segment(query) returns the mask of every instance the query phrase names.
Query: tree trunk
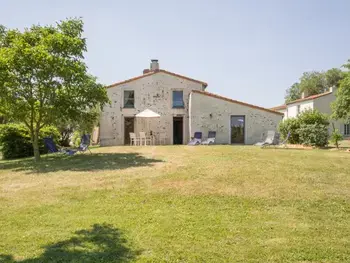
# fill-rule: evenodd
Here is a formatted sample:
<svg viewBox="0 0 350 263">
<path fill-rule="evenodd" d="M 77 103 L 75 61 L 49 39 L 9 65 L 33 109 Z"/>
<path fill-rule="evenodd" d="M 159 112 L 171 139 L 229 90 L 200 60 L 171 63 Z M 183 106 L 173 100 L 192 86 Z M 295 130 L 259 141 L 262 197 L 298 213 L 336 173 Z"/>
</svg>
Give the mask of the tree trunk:
<svg viewBox="0 0 350 263">
<path fill-rule="evenodd" d="M 39 144 L 38 134 L 39 132 L 35 129 L 32 133 L 32 142 L 34 154 L 35 163 L 36 162 L 40 161 L 40 157 Z"/>
</svg>

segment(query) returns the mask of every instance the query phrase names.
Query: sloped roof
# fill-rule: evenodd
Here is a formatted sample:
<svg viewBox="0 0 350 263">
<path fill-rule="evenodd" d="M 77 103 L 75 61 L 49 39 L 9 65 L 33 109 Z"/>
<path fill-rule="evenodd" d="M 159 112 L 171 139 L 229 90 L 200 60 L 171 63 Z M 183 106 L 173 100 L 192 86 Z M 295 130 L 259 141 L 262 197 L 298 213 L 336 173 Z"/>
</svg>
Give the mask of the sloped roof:
<svg viewBox="0 0 350 263">
<path fill-rule="evenodd" d="M 159 73 L 163 73 L 171 75 L 177 77 L 191 81 L 204 85 L 206 88 L 208 84 L 205 82 L 193 79 L 185 76 L 168 71 L 160 69 L 161 70 L 150 71 L 150 72 L 133 78 L 119 82 L 107 86 L 107 88 L 109 88 L 124 84 L 149 76 Z"/>
<path fill-rule="evenodd" d="M 283 104 L 285 105 L 282 105 L 270 108 L 270 109 L 275 111 L 278 110 L 286 109 L 287 107 L 287 105 Z"/>
<path fill-rule="evenodd" d="M 320 97 L 328 95 L 332 93 L 332 91 L 330 91 L 323 93 L 314 95 L 304 98 L 295 100 L 287 103 L 287 105 L 296 103 L 305 101 L 310 100 L 316 99 Z"/>
<path fill-rule="evenodd" d="M 273 110 L 250 104 L 243 102 L 235 100 L 225 97 L 215 94 L 208 92 L 204 91 L 194 90 L 191 92 L 196 93 L 197 93 L 215 98 L 233 103 L 239 104 L 245 106 L 256 109 L 262 110 L 267 112 L 272 113 L 279 115 L 284 115 L 283 113 L 277 112 Z"/>
</svg>

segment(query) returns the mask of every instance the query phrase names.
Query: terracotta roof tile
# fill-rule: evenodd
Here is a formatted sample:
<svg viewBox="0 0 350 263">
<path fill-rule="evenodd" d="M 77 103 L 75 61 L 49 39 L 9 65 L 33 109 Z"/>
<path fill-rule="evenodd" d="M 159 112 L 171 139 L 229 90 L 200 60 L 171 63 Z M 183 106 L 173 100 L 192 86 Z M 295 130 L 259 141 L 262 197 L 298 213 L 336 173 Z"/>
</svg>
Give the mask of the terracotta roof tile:
<svg viewBox="0 0 350 263">
<path fill-rule="evenodd" d="M 287 105 L 283 104 L 285 105 L 282 105 L 270 108 L 270 110 L 275 110 L 273 111 L 285 109 L 287 108 Z"/>
<path fill-rule="evenodd" d="M 287 103 L 287 105 L 292 104 L 299 102 L 310 100 L 318 98 L 324 96 L 328 95 L 332 93 L 333 92 L 330 91 L 323 93 L 315 95 L 314 95 L 304 98 L 292 101 Z"/>
<path fill-rule="evenodd" d="M 252 108 L 261 110 L 279 115 L 284 115 L 283 113 L 277 112 L 273 110 L 261 107 L 243 102 L 235 100 L 225 97 L 219 95 L 204 91 L 194 90 L 191 92 L 196 93 L 197 93 L 215 98 L 227 101 L 229 102 L 238 104 Z"/>
<path fill-rule="evenodd" d="M 127 80 L 109 85 L 109 86 L 106 87 L 109 88 L 117 86 L 131 82 L 142 78 L 156 74 L 160 72 L 164 73 L 177 77 L 181 78 L 198 83 L 199 83 L 207 87 L 208 83 L 197 80 L 181 75 L 171 72 L 164 70 L 155 70 L 157 71 L 152 71 L 148 73 L 132 78 Z"/>
</svg>

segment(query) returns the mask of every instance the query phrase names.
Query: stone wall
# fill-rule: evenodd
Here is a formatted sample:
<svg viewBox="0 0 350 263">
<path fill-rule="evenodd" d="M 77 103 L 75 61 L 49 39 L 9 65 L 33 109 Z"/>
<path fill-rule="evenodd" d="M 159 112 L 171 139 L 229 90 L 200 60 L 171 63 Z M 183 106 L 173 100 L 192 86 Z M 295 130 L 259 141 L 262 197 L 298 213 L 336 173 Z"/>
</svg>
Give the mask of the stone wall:
<svg viewBox="0 0 350 263">
<path fill-rule="evenodd" d="M 157 136 L 161 132 L 165 133 L 167 137 L 167 143 L 172 145 L 173 139 L 173 116 L 183 116 L 184 126 L 183 128 L 184 132 L 184 143 L 188 142 L 189 127 L 188 114 L 189 95 L 192 90 L 203 90 L 202 84 L 192 81 L 170 75 L 163 72 L 158 73 L 138 79 L 113 87 L 107 89 L 108 95 L 111 101 L 111 105 L 105 106 L 100 121 L 100 142 L 102 146 L 111 145 L 124 145 L 124 117 L 133 117 L 138 113 L 146 109 L 150 109 L 162 116 L 157 119 L 153 119 L 148 122 L 147 120 L 135 120 L 135 132 L 146 130 L 149 127 Z M 181 109 L 172 109 L 172 90 L 183 90 L 183 95 L 185 107 Z M 135 94 L 135 108 L 131 109 L 123 108 L 123 98 L 124 90 L 134 90 Z"/>
<path fill-rule="evenodd" d="M 260 141 L 266 137 L 267 131 L 272 130 L 277 130 L 278 123 L 282 120 L 283 115 L 260 109 L 232 102 L 200 93 L 192 92 L 190 100 L 190 133 L 192 134 L 197 131 L 202 132 L 204 137 L 206 137 L 209 131 L 216 131 L 217 135 L 216 138 L 216 143 L 221 144 L 231 144 L 231 137 L 230 120 L 232 115 L 245 115 L 245 144 L 253 144 Z"/>
</svg>

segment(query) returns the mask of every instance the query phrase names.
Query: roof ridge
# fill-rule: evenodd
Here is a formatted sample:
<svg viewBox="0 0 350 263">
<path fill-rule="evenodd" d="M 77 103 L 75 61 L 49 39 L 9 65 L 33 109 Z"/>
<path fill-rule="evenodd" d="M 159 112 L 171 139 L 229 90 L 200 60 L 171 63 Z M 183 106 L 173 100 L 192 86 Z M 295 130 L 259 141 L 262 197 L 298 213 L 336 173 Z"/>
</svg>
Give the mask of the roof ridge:
<svg viewBox="0 0 350 263">
<path fill-rule="evenodd" d="M 209 92 L 206 91 L 192 90 L 192 92 L 201 94 L 213 97 L 219 99 L 234 103 L 236 103 L 245 106 L 253 108 L 258 109 L 272 113 L 280 115 L 284 115 L 284 114 L 273 110 L 258 106 L 240 101 L 231 99 L 226 97 Z"/>
<path fill-rule="evenodd" d="M 199 83 L 205 86 L 205 87 L 209 85 L 205 82 L 201 81 L 191 78 L 175 73 L 166 70 L 160 69 L 158 70 L 151 71 L 142 75 L 137 76 L 120 82 L 117 82 L 113 84 L 106 86 L 106 88 L 110 88 L 124 84 L 137 80 L 142 78 L 156 74 L 160 72 L 171 75 L 177 77 L 185 79 L 191 81 Z"/>
<path fill-rule="evenodd" d="M 286 105 L 287 105 L 299 102 L 308 100 L 315 99 L 319 97 L 321 97 L 332 93 L 332 91 L 328 91 L 323 93 L 313 95 L 303 98 L 299 99 L 286 103 Z"/>
</svg>

